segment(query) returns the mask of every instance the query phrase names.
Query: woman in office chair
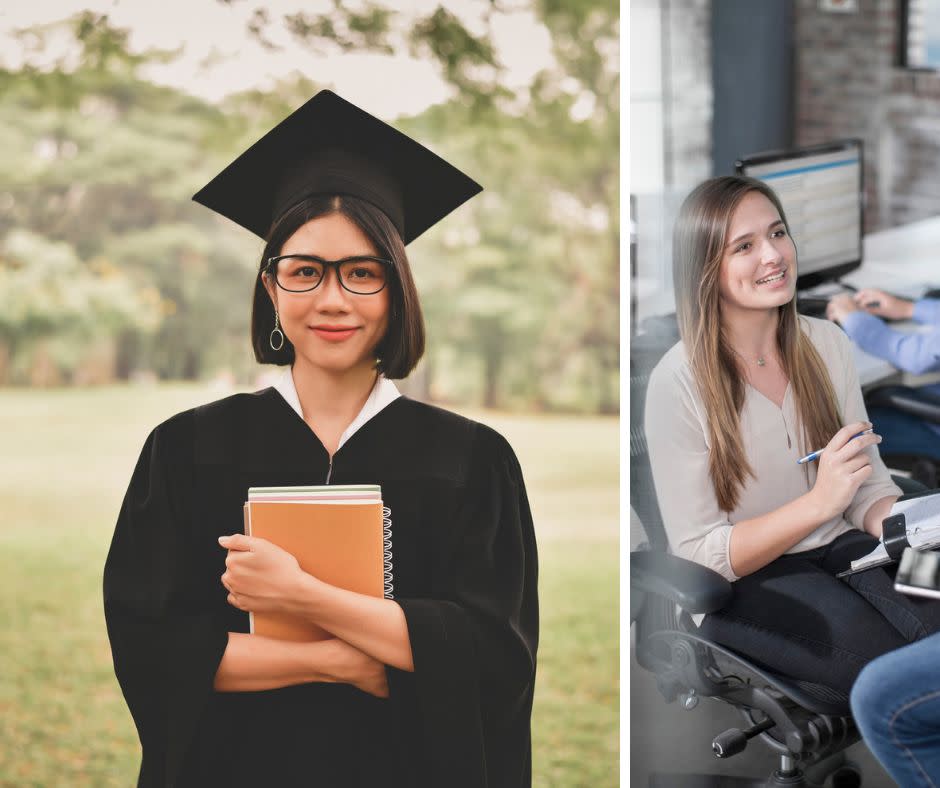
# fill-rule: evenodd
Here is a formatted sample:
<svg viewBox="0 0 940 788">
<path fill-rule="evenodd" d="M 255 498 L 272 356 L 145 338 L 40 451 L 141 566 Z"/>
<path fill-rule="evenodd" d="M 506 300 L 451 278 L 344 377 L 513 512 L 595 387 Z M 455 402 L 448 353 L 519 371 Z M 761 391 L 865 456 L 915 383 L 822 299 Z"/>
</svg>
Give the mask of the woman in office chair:
<svg viewBox="0 0 940 788">
<path fill-rule="evenodd" d="M 765 183 L 745 177 L 719 177 L 699 185 L 682 205 L 674 235 L 674 279 L 681 341 L 664 356 L 650 377 L 645 418 L 651 464 L 664 524 L 673 552 L 717 571 L 735 584 L 732 603 L 700 622 L 704 635 L 785 676 L 826 685 L 847 695 L 862 666 L 879 655 L 940 630 L 940 603 L 906 598 L 894 591 L 890 572 L 880 567 L 841 580 L 835 576 L 876 545 L 884 518 L 899 494 L 877 452 L 878 434 L 856 435 L 870 429 L 848 339 L 831 322 L 796 315 L 797 254 L 779 199 Z M 823 446 L 819 460 L 797 464 L 801 457 Z"/>
</svg>

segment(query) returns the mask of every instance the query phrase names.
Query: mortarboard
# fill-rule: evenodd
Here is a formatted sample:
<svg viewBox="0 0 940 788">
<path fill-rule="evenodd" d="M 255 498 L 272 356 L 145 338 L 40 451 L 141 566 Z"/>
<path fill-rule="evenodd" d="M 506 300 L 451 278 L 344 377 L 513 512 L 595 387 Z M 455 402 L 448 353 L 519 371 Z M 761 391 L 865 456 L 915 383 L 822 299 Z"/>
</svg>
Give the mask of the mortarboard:
<svg viewBox="0 0 940 788">
<path fill-rule="evenodd" d="M 226 217 L 264 239 L 274 220 L 306 197 L 319 193 L 353 195 L 374 204 L 393 221 L 406 245 L 481 190 L 480 185 L 422 145 L 330 91 L 322 90 L 251 146 L 193 196 L 193 200 Z"/>
</svg>

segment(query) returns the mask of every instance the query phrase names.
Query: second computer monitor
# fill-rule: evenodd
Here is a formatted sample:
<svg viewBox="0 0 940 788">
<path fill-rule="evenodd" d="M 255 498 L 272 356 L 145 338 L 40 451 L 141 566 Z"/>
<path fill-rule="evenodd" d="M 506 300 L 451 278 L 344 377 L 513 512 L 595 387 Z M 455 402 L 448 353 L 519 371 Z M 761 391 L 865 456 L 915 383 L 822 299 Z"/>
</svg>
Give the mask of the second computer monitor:
<svg viewBox="0 0 940 788">
<path fill-rule="evenodd" d="M 863 170 L 862 144 L 860 140 L 852 139 L 788 151 L 768 152 L 745 157 L 735 163 L 738 172 L 764 181 L 779 195 L 798 253 L 798 288 L 803 289 L 825 280 L 837 278 L 858 267 L 862 258 Z"/>
</svg>

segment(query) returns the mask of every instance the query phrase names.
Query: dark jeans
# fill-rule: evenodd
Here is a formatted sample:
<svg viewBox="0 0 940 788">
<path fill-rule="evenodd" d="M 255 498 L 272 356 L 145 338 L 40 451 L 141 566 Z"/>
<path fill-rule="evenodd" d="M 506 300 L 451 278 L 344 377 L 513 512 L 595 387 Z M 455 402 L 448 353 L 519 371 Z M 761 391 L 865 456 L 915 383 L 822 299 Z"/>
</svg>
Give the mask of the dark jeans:
<svg viewBox="0 0 940 788">
<path fill-rule="evenodd" d="M 848 567 L 851 561 L 869 552 L 879 540 L 856 530 L 837 536 L 829 545 L 805 552 L 781 556 L 762 569 L 733 583 L 733 601 L 719 612 L 705 616 L 701 628 L 704 635 L 776 673 L 799 680 L 823 684 L 847 696 L 860 670 L 874 658 L 940 630 L 940 601 L 908 597 L 893 590 L 893 577 L 897 566 L 877 567 L 840 580 L 834 576 Z"/>
</svg>

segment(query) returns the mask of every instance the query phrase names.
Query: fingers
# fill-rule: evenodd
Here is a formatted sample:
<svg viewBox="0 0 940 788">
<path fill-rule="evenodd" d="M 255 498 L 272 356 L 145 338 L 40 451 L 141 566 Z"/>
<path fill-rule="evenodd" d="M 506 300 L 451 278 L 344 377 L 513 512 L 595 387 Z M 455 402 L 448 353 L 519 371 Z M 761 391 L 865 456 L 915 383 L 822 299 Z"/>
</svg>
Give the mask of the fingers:
<svg viewBox="0 0 940 788">
<path fill-rule="evenodd" d="M 881 436 L 876 432 L 870 432 L 855 438 L 850 439 L 838 452 L 842 459 L 846 460 L 850 457 L 854 457 L 855 455 L 876 444 L 881 443 Z"/>
<path fill-rule="evenodd" d="M 836 309 L 841 306 L 843 307 L 852 303 L 851 297 L 845 294 L 838 294 L 830 298 L 827 305 L 827 312 L 831 310 Z"/>
<path fill-rule="evenodd" d="M 250 603 L 252 597 L 242 594 L 236 593 L 225 573 L 222 577 L 222 582 L 228 592 L 226 599 L 229 604 L 236 608 L 247 612 L 251 610 Z"/>
<path fill-rule="evenodd" d="M 233 579 L 229 571 L 225 571 L 221 576 L 221 581 L 223 586 L 229 591 L 233 591 Z"/>
<path fill-rule="evenodd" d="M 826 309 L 826 317 L 836 322 L 841 322 L 845 315 L 858 309 L 851 295 L 845 294 L 839 294 L 831 298 L 828 303 Z"/>
<path fill-rule="evenodd" d="M 886 298 L 886 294 L 882 291 L 872 288 L 863 288 L 854 294 L 853 299 L 857 304 L 861 306 L 872 301 L 881 301 Z"/>
<path fill-rule="evenodd" d="M 229 536 L 219 536 L 218 541 L 221 546 L 231 551 L 238 551 L 249 552 L 256 548 L 256 544 L 257 540 L 253 537 L 248 536 L 244 534 L 237 533 Z"/>
<path fill-rule="evenodd" d="M 849 459 L 845 462 L 845 468 L 850 474 L 860 470 L 871 465 L 871 459 L 868 455 L 863 453 L 855 456 Z"/>
<path fill-rule="evenodd" d="M 247 562 L 253 561 L 254 553 L 249 551 L 234 551 L 230 550 L 227 555 L 225 561 L 226 567 L 231 569 L 237 566 L 247 566 Z"/>
<path fill-rule="evenodd" d="M 870 433 L 849 441 L 842 449 L 838 450 L 838 455 L 841 462 L 865 452 L 868 447 L 881 443 L 881 436 L 875 433 Z"/>
<path fill-rule="evenodd" d="M 838 451 L 851 441 L 852 437 L 857 434 L 873 427 L 872 422 L 864 421 L 849 423 L 837 431 L 825 448 L 831 451 Z"/>
</svg>

